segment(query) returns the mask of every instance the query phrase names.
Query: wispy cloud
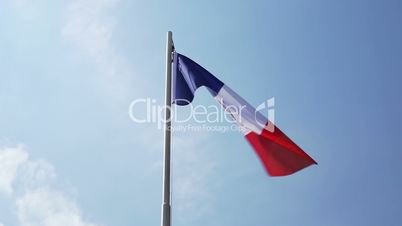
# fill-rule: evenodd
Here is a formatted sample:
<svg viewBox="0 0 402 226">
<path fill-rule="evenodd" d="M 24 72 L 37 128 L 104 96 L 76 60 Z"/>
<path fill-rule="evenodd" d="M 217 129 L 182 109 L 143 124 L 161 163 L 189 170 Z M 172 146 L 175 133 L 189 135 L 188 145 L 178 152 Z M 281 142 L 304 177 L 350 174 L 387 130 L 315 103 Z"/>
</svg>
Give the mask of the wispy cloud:
<svg viewBox="0 0 402 226">
<path fill-rule="evenodd" d="M 11 0 L 12 4 L 14 4 L 15 7 L 22 7 L 26 6 L 27 2 L 28 4 L 27 0 Z"/>
<path fill-rule="evenodd" d="M 75 201 L 62 190 L 54 188 L 53 184 L 57 177 L 53 166 L 44 160 L 36 160 L 30 158 L 25 146 L 20 145 L 13 147 L 0 147 L 0 183 L 0 188 L 3 194 L 10 197 L 14 203 L 18 220 L 20 226 L 97 226 L 95 224 L 88 222 L 83 219 L 81 211 Z"/>
<path fill-rule="evenodd" d="M 198 220 L 203 217 L 210 216 L 213 212 L 214 206 L 213 202 L 214 196 L 212 194 L 213 187 L 210 179 L 217 164 L 213 159 L 208 157 L 204 151 L 212 146 L 207 142 L 208 138 L 208 135 L 197 131 L 196 134 L 192 136 L 187 133 L 183 134 L 179 134 L 174 138 L 173 145 L 173 164 L 174 168 L 173 173 L 173 204 L 179 221 L 183 223 L 188 224 Z"/>
<path fill-rule="evenodd" d="M 124 56 L 120 54 L 113 42 L 113 34 L 116 22 L 116 17 L 111 12 L 120 0 L 75 0 L 70 3 L 65 11 L 64 20 L 64 24 L 61 30 L 62 36 L 76 47 L 76 50 L 89 59 L 96 65 L 96 81 L 100 83 L 115 98 L 122 98 L 126 97 L 129 90 L 128 84 L 133 84 L 133 70 L 130 64 L 128 64 Z"/>
<path fill-rule="evenodd" d="M 66 18 L 64 27 L 62 29 L 62 34 L 70 39 L 80 48 L 84 51 L 98 63 L 103 63 L 114 58 L 115 51 L 111 42 L 115 17 L 106 15 L 107 10 L 114 7 L 114 5 L 119 1 L 115 0 L 76 0 L 71 2 L 66 11 Z M 107 66 L 112 66 L 114 62 L 109 62 Z"/>
<path fill-rule="evenodd" d="M 74 202 L 61 192 L 44 187 L 42 187 L 28 192 L 24 195 L 16 200 L 18 218 L 21 226 L 95 226 L 95 224 L 83 221 L 80 210 Z"/>
<path fill-rule="evenodd" d="M 13 192 L 13 189 L 12 185 L 16 177 L 17 172 L 18 168 L 28 160 L 28 155 L 24 150 L 23 152 L 23 147 L 19 146 L 14 148 L 6 147 L 0 150 L 0 190 L 10 196 Z"/>
</svg>

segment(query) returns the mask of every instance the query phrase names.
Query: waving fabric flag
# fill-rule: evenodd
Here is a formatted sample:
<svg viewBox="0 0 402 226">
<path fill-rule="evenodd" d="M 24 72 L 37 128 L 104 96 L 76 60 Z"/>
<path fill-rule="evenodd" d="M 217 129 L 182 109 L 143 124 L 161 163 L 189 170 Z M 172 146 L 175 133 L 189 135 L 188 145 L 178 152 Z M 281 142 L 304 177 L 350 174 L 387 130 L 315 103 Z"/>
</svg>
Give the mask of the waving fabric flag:
<svg viewBox="0 0 402 226">
<path fill-rule="evenodd" d="M 272 176 L 283 176 L 291 174 L 311 165 L 317 163 L 307 154 L 259 112 L 231 89 L 204 68 L 185 56 L 178 53 L 174 52 L 173 69 L 173 94 L 172 102 L 178 105 L 186 105 L 192 102 L 196 89 L 204 85 L 219 103 L 229 112 L 244 133 L 245 137 L 254 149 L 261 160 L 268 174 Z"/>
</svg>

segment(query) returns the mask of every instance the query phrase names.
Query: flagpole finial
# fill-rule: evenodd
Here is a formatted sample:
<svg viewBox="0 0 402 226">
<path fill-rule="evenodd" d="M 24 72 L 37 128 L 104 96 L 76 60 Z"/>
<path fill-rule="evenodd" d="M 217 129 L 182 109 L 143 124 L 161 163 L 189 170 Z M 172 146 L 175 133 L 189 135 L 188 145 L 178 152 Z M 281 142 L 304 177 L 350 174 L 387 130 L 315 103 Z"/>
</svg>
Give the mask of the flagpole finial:
<svg viewBox="0 0 402 226">
<path fill-rule="evenodd" d="M 175 51 L 175 48 L 172 36 L 173 36 L 172 33 L 172 31 L 168 31 L 167 33 L 167 37 L 168 36 L 172 37 L 170 39 L 171 44 L 172 52 Z"/>
</svg>

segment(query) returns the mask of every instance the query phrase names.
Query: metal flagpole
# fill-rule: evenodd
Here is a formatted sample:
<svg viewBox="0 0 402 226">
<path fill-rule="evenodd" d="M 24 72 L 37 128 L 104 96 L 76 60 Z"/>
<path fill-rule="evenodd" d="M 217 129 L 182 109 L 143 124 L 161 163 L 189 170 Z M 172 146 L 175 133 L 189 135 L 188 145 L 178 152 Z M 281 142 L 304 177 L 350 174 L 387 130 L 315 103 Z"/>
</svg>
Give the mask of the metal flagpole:
<svg viewBox="0 0 402 226">
<path fill-rule="evenodd" d="M 171 226 L 171 178 L 171 96 L 172 60 L 173 45 L 172 36 L 172 32 L 168 30 L 167 34 L 166 53 L 166 79 L 165 102 L 165 111 L 164 144 L 164 151 L 163 174 L 163 198 L 161 220 L 161 226 Z"/>
</svg>

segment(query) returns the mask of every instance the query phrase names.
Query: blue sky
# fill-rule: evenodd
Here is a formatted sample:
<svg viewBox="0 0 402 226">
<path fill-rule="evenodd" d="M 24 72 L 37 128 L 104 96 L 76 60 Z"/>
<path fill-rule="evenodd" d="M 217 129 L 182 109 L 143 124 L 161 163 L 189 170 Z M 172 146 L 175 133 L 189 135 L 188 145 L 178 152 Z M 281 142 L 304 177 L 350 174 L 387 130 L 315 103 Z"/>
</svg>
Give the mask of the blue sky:
<svg viewBox="0 0 402 226">
<path fill-rule="evenodd" d="M 255 106 L 269 98 L 275 97 L 275 120 L 278 126 L 320 163 L 289 177 L 273 178 L 267 176 L 253 151 L 240 133 L 177 132 L 173 136 L 173 225 L 233 225 L 317 226 L 326 225 L 399 225 L 402 197 L 399 193 L 402 188 L 401 152 L 402 116 L 402 56 L 401 3 L 397 1 L 161 1 L 89 0 L 51 1 L 5 0 L 0 5 L 0 226 L 93 226 L 158 225 L 160 220 L 162 165 L 162 131 L 154 124 L 135 124 L 129 118 L 128 107 L 135 98 L 153 98 L 162 105 L 164 92 L 165 35 L 167 30 L 172 30 L 176 49 L 204 66 Z M 199 90 L 194 103 L 206 105 L 215 103 L 206 90 Z"/>
</svg>

